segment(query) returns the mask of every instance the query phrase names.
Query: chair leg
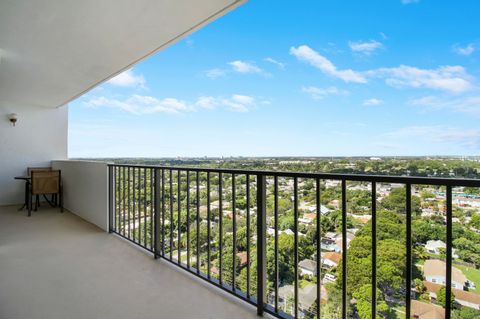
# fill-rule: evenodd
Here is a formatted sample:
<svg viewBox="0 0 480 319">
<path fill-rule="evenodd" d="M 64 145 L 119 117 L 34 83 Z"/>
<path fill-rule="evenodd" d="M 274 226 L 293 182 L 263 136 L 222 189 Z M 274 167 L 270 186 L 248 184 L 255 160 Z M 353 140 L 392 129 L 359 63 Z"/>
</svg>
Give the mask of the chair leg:
<svg viewBox="0 0 480 319">
<path fill-rule="evenodd" d="M 61 188 L 60 187 L 60 191 L 58 195 L 59 197 L 59 204 L 61 213 L 65 212 L 64 211 L 63 204 L 63 189 Z"/>
<path fill-rule="evenodd" d="M 32 205 L 32 196 L 30 192 L 28 194 L 27 207 L 28 205 L 28 217 L 31 217 Z"/>
<path fill-rule="evenodd" d="M 37 211 L 39 206 L 40 206 L 39 203 L 39 195 L 36 195 L 35 200 L 35 206 L 34 211 Z"/>
</svg>

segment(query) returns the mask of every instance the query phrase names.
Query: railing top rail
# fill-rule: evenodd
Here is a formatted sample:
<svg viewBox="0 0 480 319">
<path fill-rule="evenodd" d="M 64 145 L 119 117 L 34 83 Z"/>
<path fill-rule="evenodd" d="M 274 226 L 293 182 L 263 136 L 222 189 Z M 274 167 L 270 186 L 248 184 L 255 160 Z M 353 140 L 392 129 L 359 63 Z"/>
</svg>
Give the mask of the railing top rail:
<svg viewBox="0 0 480 319">
<path fill-rule="evenodd" d="M 415 176 L 395 176 L 383 175 L 353 174 L 331 173 L 288 172 L 282 171 L 250 170 L 213 168 L 195 167 L 147 165 L 119 164 L 113 164 L 109 163 L 108 166 L 121 167 L 130 167 L 156 169 L 175 170 L 186 171 L 203 172 L 235 174 L 246 175 L 263 175 L 267 176 L 307 178 L 316 179 L 344 180 L 349 181 L 370 182 L 389 183 L 427 185 L 446 186 L 459 187 L 457 186 L 470 187 L 480 187 L 480 179 L 454 178 L 421 177 Z"/>
</svg>

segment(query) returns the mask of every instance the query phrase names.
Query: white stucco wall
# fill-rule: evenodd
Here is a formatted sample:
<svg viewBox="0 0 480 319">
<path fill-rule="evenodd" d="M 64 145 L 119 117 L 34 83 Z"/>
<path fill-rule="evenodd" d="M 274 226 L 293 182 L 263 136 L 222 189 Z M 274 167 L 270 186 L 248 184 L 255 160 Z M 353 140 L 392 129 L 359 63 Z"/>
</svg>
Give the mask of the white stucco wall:
<svg viewBox="0 0 480 319">
<path fill-rule="evenodd" d="M 67 159 L 68 129 L 68 107 L 52 108 L 43 108 L 35 106 L 16 108 L 0 105 L 0 205 L 9 205 L 22 203 L 24 199 L 24 183 L 13 179 L 17 176 L 26 175 L 26 168 L 30 166 L 50 166 L 51 159 Z M 18 116 L 18 122 L 13 127 L 7 116 L 15 112 Z"/>
<path fill-rule="evenodd" d="M 66 209 L 106 231 L 108 231 L 108 169 L 107 164 L 103 162 L 83 161 L 71 161 L 65 160 L 63 161 L 52 161 L 52 167 L 61 170 L 62 181 L 63 185 L 64 205 Z"/>
</svg>

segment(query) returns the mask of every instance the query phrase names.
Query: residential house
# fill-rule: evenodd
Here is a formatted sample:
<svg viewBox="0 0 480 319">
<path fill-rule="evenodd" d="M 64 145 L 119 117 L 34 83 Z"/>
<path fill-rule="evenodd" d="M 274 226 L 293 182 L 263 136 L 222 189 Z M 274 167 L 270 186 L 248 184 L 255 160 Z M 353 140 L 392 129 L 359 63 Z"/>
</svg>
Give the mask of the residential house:
<svg viewBox="0 0 480 319">
<path fill-rule="evenodd" d="M 313 223 L 313 222 L 316 218 L 317 214 L 315 213 L 307 213 L 309 214 L 304 214 L 303 217 L 298 219 L 299 222 L 305 224 L 309 225 Z"/>
<path fill-rule="evenodd" d="M 435 304 L 426 303 L 416 300 L 411 300 L 411 314 L 412 318 L 417 319 L 445 319 L 445 312 L 442 306 L 434 305 Z"/>
<path fill-rule="evenodd" d="M 303 275 L 311 276 L 315 276 L 317 271 L 317 265 L 316 261 L 308 259 L 303 259 L 305 260 L 300 261 L 298 265 L 300 271 L 300 275 L 305 276 Z"/>
<path fill-rule="evenodd" d="M 243 252 L 239 252 L 235 255 L 240 259 L 240 268 L 242 268 L 246 266 L 248 262 L 247 253 L 246 251 L 241 251 Z"/>
<path fill-rule="evenodd" d="M 326 251 L 330 251 L 341 252 L 341 247 L 337 246 L 335 242 L 335 239 L 331 239 L 330 237 L 322 237 L 321 242 L 321 249 Z"/>
<path fill-rule="evenodd" d="M 455 302 L 463 306 L 475 309 L 480 311 L 480 295 L 475 293 L 470 292 L 458 289 L 452 289 L 452 293 L 455 298 Z M 432 301 L 436 301 L 437 297 L 437 293 L 443 286 L 439 284 L 435 284 L 424 280 L 425 289 L 426 288 Z"/>
<path fill-rule="evenodd" d="M 332 283 L 336 281 L 336 276 L 331 274 L 327 273 L 324 277 L 322 282 L 325 283 Z"/>
<path fill-rule="evenodd" d="M 425 248 L 428 253 L 439 255 L 443 249 L 444 253 L 446 250 L 446 245 L 443 241 L 439 240 L 430 240 L 426 242 Z M 458 256 L 455 252 L 455 249 L 452 248 L 452 257 L 454 258 L 458 258 Z"/>
<path fill-rule="evenodd" d="M 323 255 L 322 260 L 322 265 L 323 265 L 330 268 L 333 267 L 337 267 L 340 262 L 342 255 L 336 252 L 327 252 Z"/>
<path fill-rule="evenodd" d="M 430 259 L 425 261 L 423 268 L 424 274 L 426 281 L 437 284 L 446 285 L 446 262 L 436 259 Z M 468 280 L 461 270 L 455 267 L 452 267 L 452 288 L 454 288 L 462 290 L 466 287 Z"/>
<path fill-rule="evenodd" d="M 299 317 L 303 318 L 311 314 L 310 309 L 314 304 L 317 299 L 317 294 L 316 285 L 308 285 L 298 290 L 298 303 Z M 291 312 L 293 309 L 294 286 L 290 285 L 286 285 L 279 288 L 278 292 L 279 298 L 279 305 L 282 310 L 287 313 Z M 321 287 L 321 300 L 326 300 L 327 296 L 327 291 L 323 285 Z"/>
</svg>

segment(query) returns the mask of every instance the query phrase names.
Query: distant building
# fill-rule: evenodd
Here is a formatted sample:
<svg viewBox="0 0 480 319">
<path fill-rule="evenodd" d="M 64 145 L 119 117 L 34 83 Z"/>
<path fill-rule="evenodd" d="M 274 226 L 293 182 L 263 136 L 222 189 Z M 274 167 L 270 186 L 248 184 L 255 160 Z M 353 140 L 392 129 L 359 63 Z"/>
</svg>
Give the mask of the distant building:
<svg viewBox="0 0 480 319">
<path fill-rule="evenodd" d="M 445 251 L 446 249 L 446 245 L 443 241 L 439 240 L 430 240 L 426 242 L 425 248 L 428 253 L 439 255 L 441 252 L 441 250 Z M 455 249 L 452 248 L 452 257 L 454 258 L 458 258 L 458 255 L 455 254 Z"/>
<path fill-rule="evenodd" d="M 315 276 L 317 271 L 317 265 L 316 261 L 308 259 L 303 259 L 305 260 L 300 261 L 298 265 L 300 271 L 300 275 L 302 275 Z"/>
<path fill-rule="evenodd" d="M 322 265 L 326 266 L 327 267 L 337 267 L 340 261 L 342 256 L 339 253 L 335 252 L 328 252 L 324 254 L 322 258 Z"/>
<path fill-rule="evenodd" d="M 336 281 L 336 276 L 335 276 L 331 274 L 328 273 L 324 275 L 323 282 L 326 283 L 332 283 Z"/>
<path fill-rule="evenodd" d="M 412 318 L 417 319 L 445 319 L 445 312 L 443 307 L 436 305 L 428 303 L 421 302 L 417 300 L 411 300 L 411 312 Z"/>
<path fill-rule="evenodd" d="M 452 289 L 452 292 L 455 298 L 455 302 L 463 306 L 475 309 L 480 311 L 480 295 L 470 292 L 458 289 Z M 436 301 L 437 297 L 437 292 L 444 286 L 436 284 L 430 282 L 424 281 L 425 288 L 426 288 L 432 301 Z"/>
<path fill-rule="evenodd" d="M 316 285 L 308 285 L 298 290 L 298 301 L 299 317 L 303 317 L 310 313 L 310 309 L 315 302 L 317 297 Z M 285 312 L 291 312 L 293 309 L 293 302 L 290 301 L 294 299 L 294 287 L 291 285 L 287 285 L 280 287 L 278 291 L 280 308 Z M 321 300 L 326 300 L 327 296 L 327 291 L 325 287 L 321 286 Z"/>
<path fill-rule="evenodd" d="M 247 265 L 248 260 L 247 256 L 247 252 L 245 251 L 241 251 L 243 252 L 239 252 L 235 255 L 240 259 L 240 267 L 243 267 Z"/>
<path fill-rule="evenodd" d="M 437 284 L 446 285 L 446 263 L 443 261 L 435 259 L 426 260 L 423 268 L 426 281 Z M 467 286 L 468 280 L 461 270 L 455 267 L 452 267 L 452 288 L 463 290 Z"/>
<path fill-rule="evenodd" d="M 299 222 L 308 225 L 313 223 L 313 222 L 316 218 L 317 214 L 313 213 L 308 213 L 310 214 L 304 214 L 303 217 L 298 219 Z"/>
<path fill-rule="evenodd" d="M 334 242 L 335 240 L 335 239 L 337 236 L 337 234 L 333 232 L 327 232 L 326 234 L 325 232 L 324 238 L 333 240 Z"/>
</svg>

